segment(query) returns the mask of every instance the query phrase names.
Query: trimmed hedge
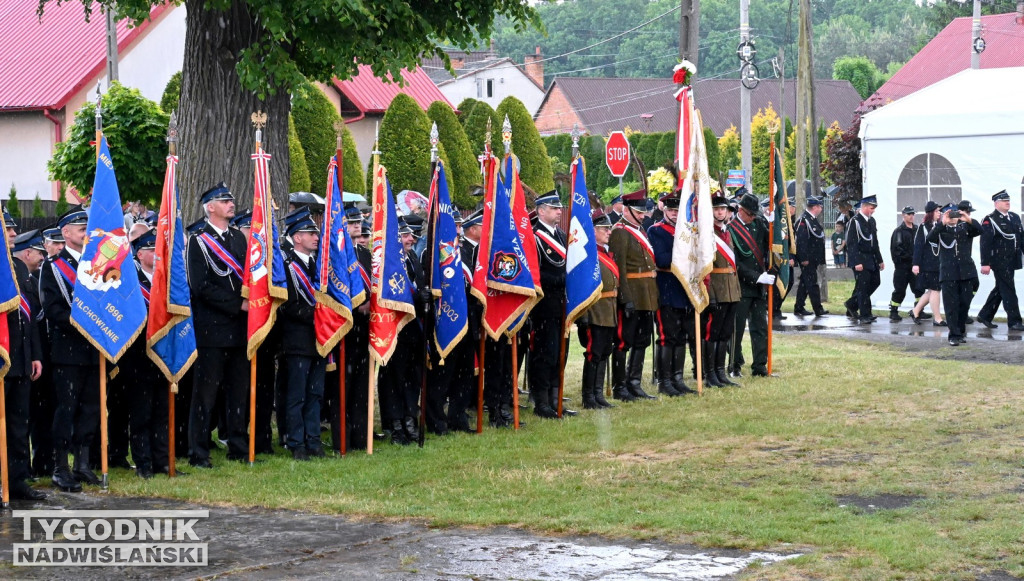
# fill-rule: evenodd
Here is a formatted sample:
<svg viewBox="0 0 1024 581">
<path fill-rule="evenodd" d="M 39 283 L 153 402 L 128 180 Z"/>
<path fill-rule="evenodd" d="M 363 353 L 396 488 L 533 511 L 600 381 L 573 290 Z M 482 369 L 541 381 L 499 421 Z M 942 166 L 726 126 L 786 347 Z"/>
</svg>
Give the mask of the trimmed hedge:
<svg viewBox="0 0 1024 581">
<path fill-rule="evenodd" d="M 477 199 L 469 194 L 471 187 L 481 182 L 480 167 L 476 156 L 473 152 L 468 139 L 454 112 L 448 104 L 440 101 L 434 101 L 427 110 L 428 119 L 437 124 L 440 141 L 444 146 L 452 165 L 446 167 L 452 188 L 450 191 L 452 199 L 460 208 L 472 208 L 476 203 Z"/>
<path fill-rule="evenodd" d="M 480 101 L 474 106 L 472 111 L 468 116 L 464 125 L 465 131 L 473 152 L 479 154 L 483 153 L 487 121 L 491 119 L 491 141 L 492 149 L 497 155 L 501 150 L 501 121 L 497 119 L 496 113 L 487 103 Z"/>
<path fill-rule="evenodd" d="M 289 192 L 306 191 L 310 191 L 311 185 L 309 171 L 305 156 L 304 150 L 296 132 L 293 116 L 289 115 L 288 121 L 289 125 L 288 132 L 288 138 L 290 169 L 290 177 Z"/>
<path fill-rule="evenodd" d="M 519 158 L 521 162 L 520 174 L 522 181 L 540 195 L 554 189 L 553 174 L 545 145 L 538 132 L 532 117 L 521 101 L 509 95 L 500 103 L 496 111 L 498 118 L 503 120 L 507 115 L 512 128 L 512 150 Z"/>
<path fill-rule="evenodd" d="M 292 112 L 297 136 L 304 150 L 310 184 L 310 191 L 322 195 L 326 192 L 327 170 L 330 159 L 336 152 L 337 141 L 334 124 L 342 118 L 332 104 L 316 85 L 306 82 L 294 88 L 292 95 Z M 343 133 L 343 187 L 345 191 L 362 194 L 366 191 L 363 172 L 355 142 L 347 126 Z"/>
<path fill-rule="evenodd" d="M 475 107 L 480 101 L 467 97 L 458 104 L 456 108 L 458 112 L 456 115 L 459 121 L 460 125 L 465 126 L 467 118 Z"/>
<path fill-rule="evenodd" d="M 402 190 L 409 189 L 428 195 L 431 177 L 430 170 L 430 144 L 429 140 L 430 122 L 427 116 L 412 97 L 405 94 L 398 94 L 393 100 L 386 112 L 381 123 L 379 136 L 381 154 L 379 162 L 387 168 L 389 181 L 395 194 Z M 439 146 L 439 155 L 448 168 L 452 167 L 442 142 Z M 452 173 L 446 172 L 449 190 L 453 190 Z M 368 167 L 372 168 L 372 158 Z"/>
<path fill-rule="evenodd" d="M 182 76 L 182 72 L 178 71 L 172 75 L 167 84 L 161 98 L 160 106 L 163 111 L 169 114 L 179 109 L 180 95 Z"/>
</svg>

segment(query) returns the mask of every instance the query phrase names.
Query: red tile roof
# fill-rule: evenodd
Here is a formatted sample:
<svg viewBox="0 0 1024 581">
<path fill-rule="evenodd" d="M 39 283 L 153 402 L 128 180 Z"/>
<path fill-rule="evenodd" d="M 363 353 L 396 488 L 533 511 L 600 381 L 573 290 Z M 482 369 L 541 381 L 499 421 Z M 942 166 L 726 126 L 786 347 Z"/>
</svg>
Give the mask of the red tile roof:
<svg viewBox="0 0 1024 581">
<path fill-rule="evenodd" d="M 58 7 L 54 1 L 47 4 L 41 22 L 36 13 L 39 0 L 4 0 L 0 5 L 0 110 L 24 110 L 59 109 L 88 82 L 105 69 L 105 19 L 95 6 L 90 23 L 85 21 L 83 5 L 78 2 L 67 2 Z M 117 24 L 119 50 L 125 50 L 150 24 L 150 20 L 130 29 L 126 20 Z M 152 8 L 151 17 L 155 19 L 166 10 L 175 8 L 171 3 Z"/>
<path fill-rule="evenodd" d="M 335 80 L 334 85 L 357 112 L 364 114 L 383 114 L 397 94 L 404 93 L 410 96 L 425 110 L 435 101 L 441 101 L 451 106 L 451 104 L 421 68 L 403 70 L 402 75 L 405 85 L 401 86 L 394 82 L 387 81 L 375 76 L 368 65 L 359 65 L 357 75 L 347 80 Z M 342 108 L 344 113 L 351 112 L 344 102 Z"/>
<path fill-rule="evenodd" d="M 955 19 L 915 55 L 874 94 L 870 99 L 881 104 L 896 100 L 969 68 L 971 60 L 972 17 L 962 17 Z M 980 65 L 982 69 L 1024 66 L 1024 24 L 1017 23 L 1015 12 L 995 15 L 982 16 L 983 36 L 986 42 L 986 49 L 980 56 Z"/>
</svg>

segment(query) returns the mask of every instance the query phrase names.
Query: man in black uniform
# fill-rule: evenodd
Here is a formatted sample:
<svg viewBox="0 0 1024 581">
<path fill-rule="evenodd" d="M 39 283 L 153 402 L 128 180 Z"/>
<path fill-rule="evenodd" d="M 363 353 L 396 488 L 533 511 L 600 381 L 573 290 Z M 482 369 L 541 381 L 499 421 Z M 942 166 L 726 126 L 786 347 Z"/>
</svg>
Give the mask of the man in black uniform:
<svg viewBox="0 0 1024 581">
<path fill-rule="evenodd" d="M 869 196 L 861 199 L 859 211 L 850 222 L 848 233 L 848 263 L 854 271 L 855 281 L 854 297 L 858 303 L 854 304 L 847 300 L 847 308 L 859 317 L 859 323 L 870 324 L 878 318 L 872 315 L 871 304 L 871 294 L 880 286 L 880 271 L 884 270 L 885 265 L 879 248 L 876 223 L 872 216 L 877 206 L 876 196 Z"/>
<path fill-rule="evenodd" d="M 286 386 L 287 446 L 295 460 L 307 460 L 311 457 L 324 457 L 320 434 L 320 404 L 324 391 L 324 380 L 327 360 L 317 352 L 314 322 L 314 309 L 316 302 L 312 281 L 316 280 L 315 257 L 319 244 L 319 231 L 306 207 L 288 213 L 284 220 L 286 233 L 291 238 L 293 247 L 285 255 L 285 268 L 287 275 L 288 299 L 279 309 L 281 362 L 285 368 Z"/>
<path fill-rule="evenodd" d="M 47 497 L 44 493 L 34 489 L 25 482 L 31 476 L 29 446 L 30 392 L 32 382 L 40 377 L 42 370 L 42 348 L 32 314 L 32 308 L 38 309 L 38 297 L 27 267 L 19 258 L 15 256 L 12 260 L 13 274 L 19 288 L 19 307 L 7 313 L 7 324 L 9 336 L 9 352 L 10 366 L 4 379 L 4 399 L 6 408 L 8 475 L 10 498 L 26 500 L 39 500 Z M 41 247 L 43 238 L 34 231 L 20 244 L 25 246 L 15 245 L 17 225 L 5 208 L 4 215 L 7 242 L 17 253 L 31 247 Z"/>
<path fill-rule="evenodd" d="M 1014 272 L 1022 268 L 1022 249 L 1024 249 L 1024 230 L 1020 216 L 1010 210 L 1010 197 L 1005 189 L 992 196 L 995 210 L 984 218 L 981 225 L 981 275 L 993 274 L 995 281 L 995 287 L 990 293 L 977 318 L 978 322 L 989 328 L 997 327 L 992 321 L 1001 302 L 1006 313 L 1009 330 L 1024 331 L 1014 280 Z"/>
<path fill-rule="evenodd" d="M 528 351 L 528 369 L 531 395 L 534 402 L 534 414 L 544 418 L 558 418 L 558 394 L 560 370 L 564 368 L 565 360 L 561 358 L 565 341 L 562 335 L 562 322 L 565 314 L 566 298 L 566 259 L 567 235 L 558 225 L 562 215 L 563 206 L 556 191 L 552 190 L 535 200 L 537 217 L 533 224 L 533 229 L 539 256 L 541 286 L 544 296 L 531 311 L 530 316 L 533 333 L 533 348 Z M 565 408 L 562 414 L 572 416 L 577 412 Z"/>
<path fill-rule="evenodd" d="M 193 318 L 196 330 L 197 355 L 189 423 L 189 461 L 192 466 L 210 468 L 210 438 L 212 414 L 219 390 L 223 389 L 227 423 L 220 428 L 220 438 L 228 441 L 228 460 L 244 460 L 248 458 L 248 441 L 246 435 L 246 419 L 249 367 L 246 355 L 248 302 L 240 296 L 246 259 L 247 243 L 240 232 L 230 227 L 229 222 L 234 215 L 234 198 L 227 186 L 221 183 L 202 194 L 201 201 L 208 221 L 199 234 L 189 240 L 187 258 Z"/>
<path fill-rule="evenodd" d="M 980 235 L 980 230 L 976 222 L 969 218 L 961 220 L 960 211 L 950 204 L 944 211 L 942 221 L 928 234 L 928 242 L 939 244 L 940 274 L 940 281 L 948 326 L 948 341 L 951 346 L 957 346 L 966 342 L 965 334 L 966 318 L 974 290 L 974 283 L 972 279 L 977 279 L 977 272 L 970 250 L 970 239 Z"/>
<path fill-rule="evenodd" d="M 86 236 L 87 213 L 80 208 L 68 212 L 57 221 L 65 241 L 65 247 L 60 253 L 48 259 L 41 272 L 40 287 L 41 302 L 50 331 L 55 395 L 55 411 L 52 424 L 54 444 L 53 485 L 65 491 L 81 491 L 81 481 L 98 486 L 99 480 L 89 467 L 89 451 L 99 424 L 99 353 L 70 322 L 71 308 L 77 271 Z M 74 454 L 73 472 L 68 466 L 68 454 Z"/>
<path fill-rule="evenodd" d="M 805 309 L 805 301 L 809 296 L 814 316 L 822 316 L 829 313 L 822 307 L 818 277 L 818 267 L 825 264 L 825 231 L 818 218 L 822 211 L 822 199 L 810 197 L 806 201 L 807 208 L 796 224 L 797 254 L 795 258 L 800 265 L 800 280 L 794 307 L 794 316 L 807 316 L 812 314 Z"/>
<path fill-rule="evenodd" d="M 355 248 L 360 270 L 353 274 L 362 278 L 366 292 L 366 299 L 360 306 L 353 310 L 353 326 L 344 338 L 345 344 L 346 394 L 346 448 L 351 449 L 366 449 L 369 367 L 369 307 L 371 256 L 367 246 L 371 233 L 371 224 L 363 221 L 361 212 L 353 206 L 346 209 L 346 219 L 349 233 Z M 340 425 L 331 432 L 336 442 L 340 440 Z"/>
<path fill-rule="evenodd" d="M 917 298 L 921 293 L 917 290 L 916 277 L 913 272 L 914 239 L 916 231 L 914 219 L 916 213 L 913 207 L 907 206 L 901 212 L 902 222 L 892 233 L 890 244 L 890 252 L 894 267 L 893 282 L 893 291 L 890 302 L 890 321 L 897 324 L 903 318 L 898 314 L 898 310 L 906 296 L 908 286 Z"/>
</svg>

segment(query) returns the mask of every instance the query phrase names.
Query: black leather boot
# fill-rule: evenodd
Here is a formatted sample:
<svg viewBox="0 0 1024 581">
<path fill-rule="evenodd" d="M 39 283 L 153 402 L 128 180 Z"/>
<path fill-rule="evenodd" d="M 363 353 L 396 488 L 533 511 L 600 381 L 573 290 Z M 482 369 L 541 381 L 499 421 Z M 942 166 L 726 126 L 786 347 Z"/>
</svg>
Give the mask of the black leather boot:
<svg viewBox="0 0 1024 581">
<path fill-rule="evenodd" d="M 614 350 L 612 358 L 612 366 L 613 398 L 627 402 L 634 401 L 636 398 L 628 390 L 626 384 L 627 379 L 626 368 L 626 352 L 618 350 Z"/>
<path fill-rule="evenodd" d="M 77 481 L 67 463 L 65 455 L 64 458 L 60 459 L 56 462 L 52 477 L 52 481 L 54 485 L 61 490 L 67 492 L 82 492 L 82 485 Z"/>
<path fill-rule="evenodd" d="M 702 349 L 702 358 L 703 374 L 707 385 L 713 387 L 724 387 L 717 375 L 715 368 L 715 355 L 714 348 L 716 344 L 710 341 L 703 344 Z"/>
<path fill-rule="evenodd" d="M 557 387 L 551 388 L 546 385 L 531 385 L 531 392 L 536 391 L 535 396 L 534 414 L 540 417 L 551 419 L 558 419 L 557 409 L 552 407 L 552 402 L 557 396 Z M 551 395 L 550 391 L 554 391 L 554 396 Z"/>
<path fill-rule="evenodd" d="M 661 346 L 657 352 L 658 382 L 658 392 L 671 397 L 679 396 L 683 394 L 675 387 L 675 374 L 678 370 L 681 377 L 681 370 L 673 365 L 675 348 L 667 346 Z"/>
<path fill-rule="evenodd" d="M 411 443 L 407 436 L 401 419 L 394 419 L 391 423 L 391 431 L 390 436 L 392 444 L 403 445 L 408 445 Z"/>
<path fill-rule="evenodd" d="M 629 393 L 638 399 L 658 399 L 646 393 L 642 387 L 642 378 L 645 354 L 646 349 L 635 348 L 629 351 L 628 369 L 627 373 L 628 379 L 626 384 Z"/>
<path fill-rule="evenodd" d="M 403 426 L 405 434 L 411 442 L 417 442 L 419 439 L 419 432 L 417 419 L 410 416 L 406 416 L 403 421 Z"/>
<path fill-rule="evenodd" d="M 74 458 L 73 471 L 73 476 L 80 482 L 84 482 L 91 485 L 100 485 L 100 480 L 93 471 L 89 468 L 89 450 L 87 446 L 83 446 L 78 451 Z"/>
<path fill-rule="evenodd" d="M 582 389 L 582 400 L 584 409 L 597 409 L 601 406 L 597 404 L 593 390 L 595 386 L 593 379 L 596 374 L 597 363 L 593 361 L 585 361 L 583 366 Z"/>
<path fill-rule="evenodd" d="M 675 389 L 681 395 L 697 393 L 697 392 L 686 385 L 684 379 L 686 352 L 686 346 L 676 346 L 673 350 L 673 359 L 672 366 L 673 372 L 672 376 Z"/>
<path fill-rule="evenodd" d="M 604 359 L 598 363 L 592 378 L 593 383 L 592 392 L 595 401 L 600 408 L 613 408 L 617 406 L 608 402 L 605 397 L 604 391 L 605 387 L 604 384 L 608 362 L 608 360 Z"/>
<path fill-rule="evenodd" d="M 724 341 L 721 341 L 708 344 L 714 348 L 714 370 L 719 382 L 723 387 L 734 386 L 739 387 L 740 384 L 730 380 L 725 367 L 726 358 L 729 346 L 729 342 Z"/>
</svg>

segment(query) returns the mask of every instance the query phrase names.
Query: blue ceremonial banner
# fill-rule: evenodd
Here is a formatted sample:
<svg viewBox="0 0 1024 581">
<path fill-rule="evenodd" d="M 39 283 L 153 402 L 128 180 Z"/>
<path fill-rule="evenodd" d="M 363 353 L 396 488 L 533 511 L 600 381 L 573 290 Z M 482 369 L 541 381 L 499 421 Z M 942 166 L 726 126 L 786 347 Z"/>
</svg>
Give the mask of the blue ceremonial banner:
<svg viewBox="0 0 1024 581">
<path fill-rule="evenodd" d="M 18 310 L 22 300 L 18 286 L 9 246 L 5 244 L 4 252 L 0 256 L 0 360 L 2 360 L 2 368 L 0 368 L 0 380 L 4 377 L 10 368 L 10 340 L 7 313 Z M 8 466 L 1 467 L 6 471 Z"/>
<path fill-rule="evenodd" d="M 432 238 L 430 284 L 434 300 L 434 311 L 435 317 L 434 338 L 441 364 L 449 353 L 466 334 L 468 326 L 467 300 L 457 229 L 453 215 L 443 162 L 438 161 L 431 181 L 430 198 Z"/>
<path fill-rule="evenodd" d="M 598 258 L 589 198 L 585 178 L 585 160 L 581 155 L 571 165 L 571 195 L 570 210 L 571 214 L 566 255 L 566 322 L 564 331 L 567 335 L 572 323 L 600 298 L 602 284 L 600 267 Z"/>
<path fill-rule="evenodd" d="M 365 300 L 367 290 L 364 284 L 354 246 L 349 235 L 339 178 L 337 156 L 333 156 L 329 164 L 328 171 L 328 185 L 320 246 L 317 259 L 318 280 L 315 286 L 317 303 L 314 319 L 316 330 L 318 352 L 325 357 L 352 326 L 352 310 Z"/>
<path fill-rule="evenodd" d="M 156 231 L 156 261 L 152 280 L 146 345 L 148 355 L 161 370 L 170 383 L 178 383 L 196 358 L 196 345 L 184 253 L 185 239 L 176 184 L 176 172 L 177 156 L 168 156 L 162 198 Z"/>
<path fill-rule="evenodd" d="M 78 268 L 70 321 L 89 342 L 111 361 L 116 363 L 138 335 L 146 321 L 146 306 L 139 284 L 125 227 L 120 197 L 113 164 L 105 137 L 101 137 L 84 249 Z"/>
<path fill-rule="evenodd" d="M 415 308 L 413 303 L 412 284 L 405 266 L 404 251 L 398 232 L 398 223 L 393 193 L 384 166 L 376 166 L 374 175 L 372 204 L 373 220 L 371 243 L 372 264 L 370 306 L 370 330 L 369 335 L 371 355 L 378 364 L 385 366 L 395 350 L 397 335 L 405 325 L 415 317 Z"/>
</svg>

